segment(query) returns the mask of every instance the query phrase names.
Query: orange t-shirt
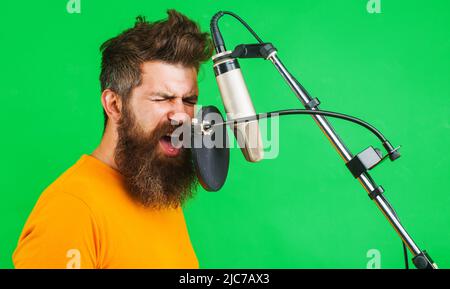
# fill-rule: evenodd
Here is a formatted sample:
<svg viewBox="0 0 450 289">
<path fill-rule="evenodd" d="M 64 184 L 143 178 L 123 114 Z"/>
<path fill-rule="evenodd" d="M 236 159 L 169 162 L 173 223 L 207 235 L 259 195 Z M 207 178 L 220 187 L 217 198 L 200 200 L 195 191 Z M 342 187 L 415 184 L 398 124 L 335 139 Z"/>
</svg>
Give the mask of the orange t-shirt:
<svg viewBox="0 0 450 289">
<path fill-rule="evenodd" d="M 143 207 L 128 195 L 124 186 L 122 174 L 92 156 L 83 155 L 79 160 L 43 192 L 28 219 L 23 230 L 13 257 L 15 268 L 198 268 L 198 261 L 191 244 L 183 213 L 182 208 L 157 210 Z"/>
</svg>

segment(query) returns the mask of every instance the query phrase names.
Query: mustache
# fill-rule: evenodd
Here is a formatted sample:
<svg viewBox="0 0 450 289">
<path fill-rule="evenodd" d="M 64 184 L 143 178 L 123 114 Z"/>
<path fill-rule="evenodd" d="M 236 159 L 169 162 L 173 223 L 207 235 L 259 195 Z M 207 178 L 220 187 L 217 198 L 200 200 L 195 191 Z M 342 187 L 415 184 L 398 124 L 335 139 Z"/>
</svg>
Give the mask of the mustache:
<svg viewBox="0 0 450 289">
<path fill-rule="evenodd" d="M 169 121 L 165 121 L 167 122 L 162 123 L 155 128 L 153 133 L 156 138 L 158 138 L 158 139 L 168 135 L 172 137 L 178 137 L 178 135 L 174 134 L 174 131 L 183 126 L 183 124 L 171 124 L 171 122 Z"/>
<path fill-rule="evenodd" d="M 172 124 L 168 121 L 163 123 L 162 123 L 155 128 L 152 133 L 149 137 L 149 141 L 156 142 L 164 138 L 166 141 L 170 141 L 173 146 L 180 149 L 185 150 L 186 148 L 184 145 L 184 138 L 190 139 L 190 134 L 185 135 L 187 130 L 182 128 L 189 124 L 183 123 Z M 189 147 L 191 146 L 186 146 Z"/>
</svg>

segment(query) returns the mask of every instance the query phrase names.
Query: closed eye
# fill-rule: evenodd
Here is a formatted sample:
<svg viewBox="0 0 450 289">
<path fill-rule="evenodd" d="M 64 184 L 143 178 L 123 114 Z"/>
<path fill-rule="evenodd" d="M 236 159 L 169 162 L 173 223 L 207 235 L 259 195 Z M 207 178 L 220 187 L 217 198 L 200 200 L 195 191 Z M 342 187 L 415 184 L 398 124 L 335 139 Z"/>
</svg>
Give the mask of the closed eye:
<svg viewBox="0 0 450 289">
<path fill-rule="evenodd" d="M 176 96 L 168 95 L 156 95 L 149 99 L 152 101 L 156 102 L 169 101 L 173 100 L 177 98 Z M 182 99 L 182 101 L 188 105 L 196 105 L 197 103 L 198 98 L 195 94 L 194 96 L 189 96 Z"/>
<path fill-rule="evenodd" d="M 198 97 L 194 95 L 195 96 L 190 96 L 183 98 L 183 102 L 187 103 L 188 104 L 193 105 L 197 104 L 198 98 Z"/>
<path fill-rule="evenodd" d="M 187 99 L 183 100 L 183 101 L 188 104 L 193 105 L 197 104 L 197 100 L 192 100 Z"/>
<path fill-rule="evenodd" d="M 151 98 L 152 101 L 159 102 L 173 99 L 176 97 L 166 96 L 157 96 L 159 97 L 155 97 Z"/>
</svg>

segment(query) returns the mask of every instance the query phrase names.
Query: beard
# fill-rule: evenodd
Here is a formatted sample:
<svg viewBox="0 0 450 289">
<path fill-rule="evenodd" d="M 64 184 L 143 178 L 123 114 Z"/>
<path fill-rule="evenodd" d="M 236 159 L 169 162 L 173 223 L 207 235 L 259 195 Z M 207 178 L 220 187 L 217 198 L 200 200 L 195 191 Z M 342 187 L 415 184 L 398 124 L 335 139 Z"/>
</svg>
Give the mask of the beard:
<svg viewBox="0 0 450 289">
<path fill-rule="evenodd" d="M 146 207 L 158 209 L 165 208 L 176 208 L 182 205 L 189 199 L 193 197 L 197 186 L 197 180 L 190 150 L 182 147 L 180 152 L 177 156 L 173 157 L 166 156 L 161 150 L 159 142 L 163 138 L 168 134 L 172 133 L 176 127 L 171 125 L 169 121 L 159 124 L 151 133 L 145 133 L 141 126 L 137 123 L 133 114 L 125 104 L 123 107 L 123 114 L 118 125 L 118 142 L 115 151 L 114 156 L 117 167 L 120 172 L 124 177 L 126 189 L 133 199 Z"/>
</svg>

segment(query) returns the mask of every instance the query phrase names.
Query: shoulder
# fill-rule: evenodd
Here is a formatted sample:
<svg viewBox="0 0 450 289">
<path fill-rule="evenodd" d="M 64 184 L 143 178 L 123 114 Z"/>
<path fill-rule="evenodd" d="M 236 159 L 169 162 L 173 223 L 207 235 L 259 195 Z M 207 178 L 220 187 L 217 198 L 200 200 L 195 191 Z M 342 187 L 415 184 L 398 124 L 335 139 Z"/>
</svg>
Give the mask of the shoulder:
<svg viewBox="0 0 450 289">
<path fill-rule="evenodd" d="M 57 202 L 62 200 L 69 201 L 68 199 L 72 199 L 72 202 L 77 202 L 82 203 L 91 210 L 96 211 L 98 207 L 102 207 L 105 200 L 108 196 L 108 192 L 121 185 L 118 179 L 119 174 L 115 173 L 113 169 L 108 167 L 104 164 L 90 156 L 83 155 L 75 164 L 68 169 L 50 185 L 45 189 L 40 198 L 44 202 Z"/>
<path fill-rule="evenodd" d="M 83 256 L 82 267 L 95 267 L 101 234 L 97 221 L 92 210 L 86 202 L 76 196 L 61 191 L 44 194 L 41 196 L 30 215 L 21 233 L 17 247 L 13 255 L 13 261 L 16 268 L 64 268 L 68 258 L 68 254 L 75 249 Z"/>
</svg>

